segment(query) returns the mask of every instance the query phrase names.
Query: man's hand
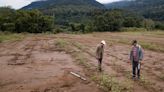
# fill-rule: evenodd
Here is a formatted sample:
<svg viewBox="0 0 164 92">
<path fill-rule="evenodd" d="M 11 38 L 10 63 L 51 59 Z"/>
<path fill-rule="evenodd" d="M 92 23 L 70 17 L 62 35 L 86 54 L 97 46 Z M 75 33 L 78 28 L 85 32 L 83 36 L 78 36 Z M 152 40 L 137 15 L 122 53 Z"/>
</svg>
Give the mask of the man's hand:
<svg viewBox="0 0 164 92">
<path fill-rule="evenodd" d="M 131 65 L 131 60 L 127 60 L 129 61 L 126 63 L 130 63 Z"/>
<path fill-rule="evenodd" d="M 99 60 L 99 59 L 96 55 L 96 59 Z"/>
<path fill-rule="evenodd" d="M 139 63 L 142 64 L 143 64 L 142 60 L 139 60 Z"/>
</svg>

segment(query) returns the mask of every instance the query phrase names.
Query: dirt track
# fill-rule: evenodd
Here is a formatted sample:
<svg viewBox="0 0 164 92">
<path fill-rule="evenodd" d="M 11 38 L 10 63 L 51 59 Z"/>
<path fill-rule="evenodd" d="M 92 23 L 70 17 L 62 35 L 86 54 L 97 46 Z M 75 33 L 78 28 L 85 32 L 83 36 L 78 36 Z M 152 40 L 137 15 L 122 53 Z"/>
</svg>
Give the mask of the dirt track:
<svg viewBox="0 0 164 92">
<path fill-rule="evenodd" d="M 111 36 L 111 33 L 105 34 L 100 35 L 96 34 L 92 35 L 91 34 L 85 35 L 74 35 L 62 34 L 47 36 L 43 35 L 31 36 L 26 38 L 22 41 L 7 43 L 1 43 L 0 46 L 0 92 L 92 92 L 90 91 L 97 92 L 103 92 L 103 90 L 97 86 L 97 84 L 90 80 L 83 68 L 79 65 L 74 62 L 74 57 L 72 57 L 68 53 L 56 51 L 54 43 L 57 38 L 64 39 L 70 42 L 77 42 L 88 48 L 85 50 L 80 50 L 86 55 L 84 56 L 90 60 L 89 64 L 90 63 L 94 68 L 97 64 L 96 60 L 94 57 L 94 53 L 97 45 L 102 39 L 106 39 L 101 35 Z M 122 44 L 116 43 L 112 43 L 112 45 L 110 41 L 107 41 L 107 45 L 105 51 L 105 56 L 103 64 L 103 69 L 105 73 L 115 76 L 118 81 L 128 80 L 128 81 L 132 82 L 133 86 L 133 92 L 164 92 L 164 81 L 161 76 L 164 76 L 164 57 L 164 53 L 156 52 L 144 49 L 145 57 L 142 66 L 141 74 L 151 83 L 142 85 L 142 82 L 134 81 L 128 77 L 131 73 L 131 66 L 128 62 L 128 58 L 130 47 L 129 45 Z M 86 78 L 87 78 L 87 82 L 80 79 L 70 74 L 70 70 L 71 71 L 75 72 Z M 164 41 L 161 37 L 160 40 Z M 115 34 L 112 36 L 116 36 Z"/>
</svg>

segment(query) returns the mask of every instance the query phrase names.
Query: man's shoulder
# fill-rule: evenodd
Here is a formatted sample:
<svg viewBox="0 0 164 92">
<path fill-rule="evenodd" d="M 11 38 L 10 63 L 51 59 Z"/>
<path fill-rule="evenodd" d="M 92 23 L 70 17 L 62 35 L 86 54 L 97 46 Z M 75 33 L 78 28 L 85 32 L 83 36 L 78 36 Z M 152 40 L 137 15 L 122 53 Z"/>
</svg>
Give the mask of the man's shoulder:
<svg viewBox="0 0 164 92">
<path fill-rule="evenodd" d="M 137 44 L 137 47 L 140 49 L 142 49 L 141 45 Z"/>
<path fill-rule="evenodd" d="M 100 46 L 98 43 L 97 48 L 98 51 L 100 47 Z"/>
</svg>

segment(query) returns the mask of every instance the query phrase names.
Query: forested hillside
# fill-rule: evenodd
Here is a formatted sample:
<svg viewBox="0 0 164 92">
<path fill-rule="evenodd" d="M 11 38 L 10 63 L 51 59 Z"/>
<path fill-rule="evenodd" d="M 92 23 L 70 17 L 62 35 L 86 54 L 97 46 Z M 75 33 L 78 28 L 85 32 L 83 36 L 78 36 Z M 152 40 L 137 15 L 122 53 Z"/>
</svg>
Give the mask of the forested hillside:
<svg viewBox="0 0 164 92">
<path fill-rule="evenodd" d="M 23 9 L 38 9 L 42 11 L 44 13 L 48 15 L 54 16 L 56 20 L 56 23 L 59 24 L 64 25 L 68 25 L 69 22 L 74 22 L 78 23 L 83 22 L 83 23 L 89 20 L 87 19 L 90 19 L 91 11 L 95 10 L 96 9 L 103 9 L 105 8 L 104 5 L 101 4 L 94 0 L 47 0 L 45 1 L 38 1 L 34 2 L 29 5 L 22 8 Z"/>
<path fill-rule="evenodd" d="M 134 12 L 136 12 L 142 15 L 146 18 L 148 18 L 152 19 L 156 21 L 164 21 L 164 0 L 133 0 L 129 1 L 125 0 L 123 1 L 117 2 L 106 4 L 105 6 L 110 9 L 112 8 L 116 8 L 130 10 Z"/>
</svg>

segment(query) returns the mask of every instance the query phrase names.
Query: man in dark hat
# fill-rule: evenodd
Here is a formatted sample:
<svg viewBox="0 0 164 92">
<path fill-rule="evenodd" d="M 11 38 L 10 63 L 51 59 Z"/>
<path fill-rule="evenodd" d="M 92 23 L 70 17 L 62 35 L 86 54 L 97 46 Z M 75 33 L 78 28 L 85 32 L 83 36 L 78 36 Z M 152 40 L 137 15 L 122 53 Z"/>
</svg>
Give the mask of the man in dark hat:
<svg viewBox="0 0 164 92">
<path fill-rule="evenodd" d="M 143 51 L 141 47 L 138 43 L 137 40 L 135 40 L 132 42 L 132 46 L 133 45 L 131 50 L 130 53 L 130 60 L 132 64 L 132 69 L 133 79 L 135 79 L 136 75 L 136 68 L 137 70 L 137 76 L 139 80 L 140 76 L 140 70 L 141 64 L 140 64 L 143 59 Z"/>
</svg>

